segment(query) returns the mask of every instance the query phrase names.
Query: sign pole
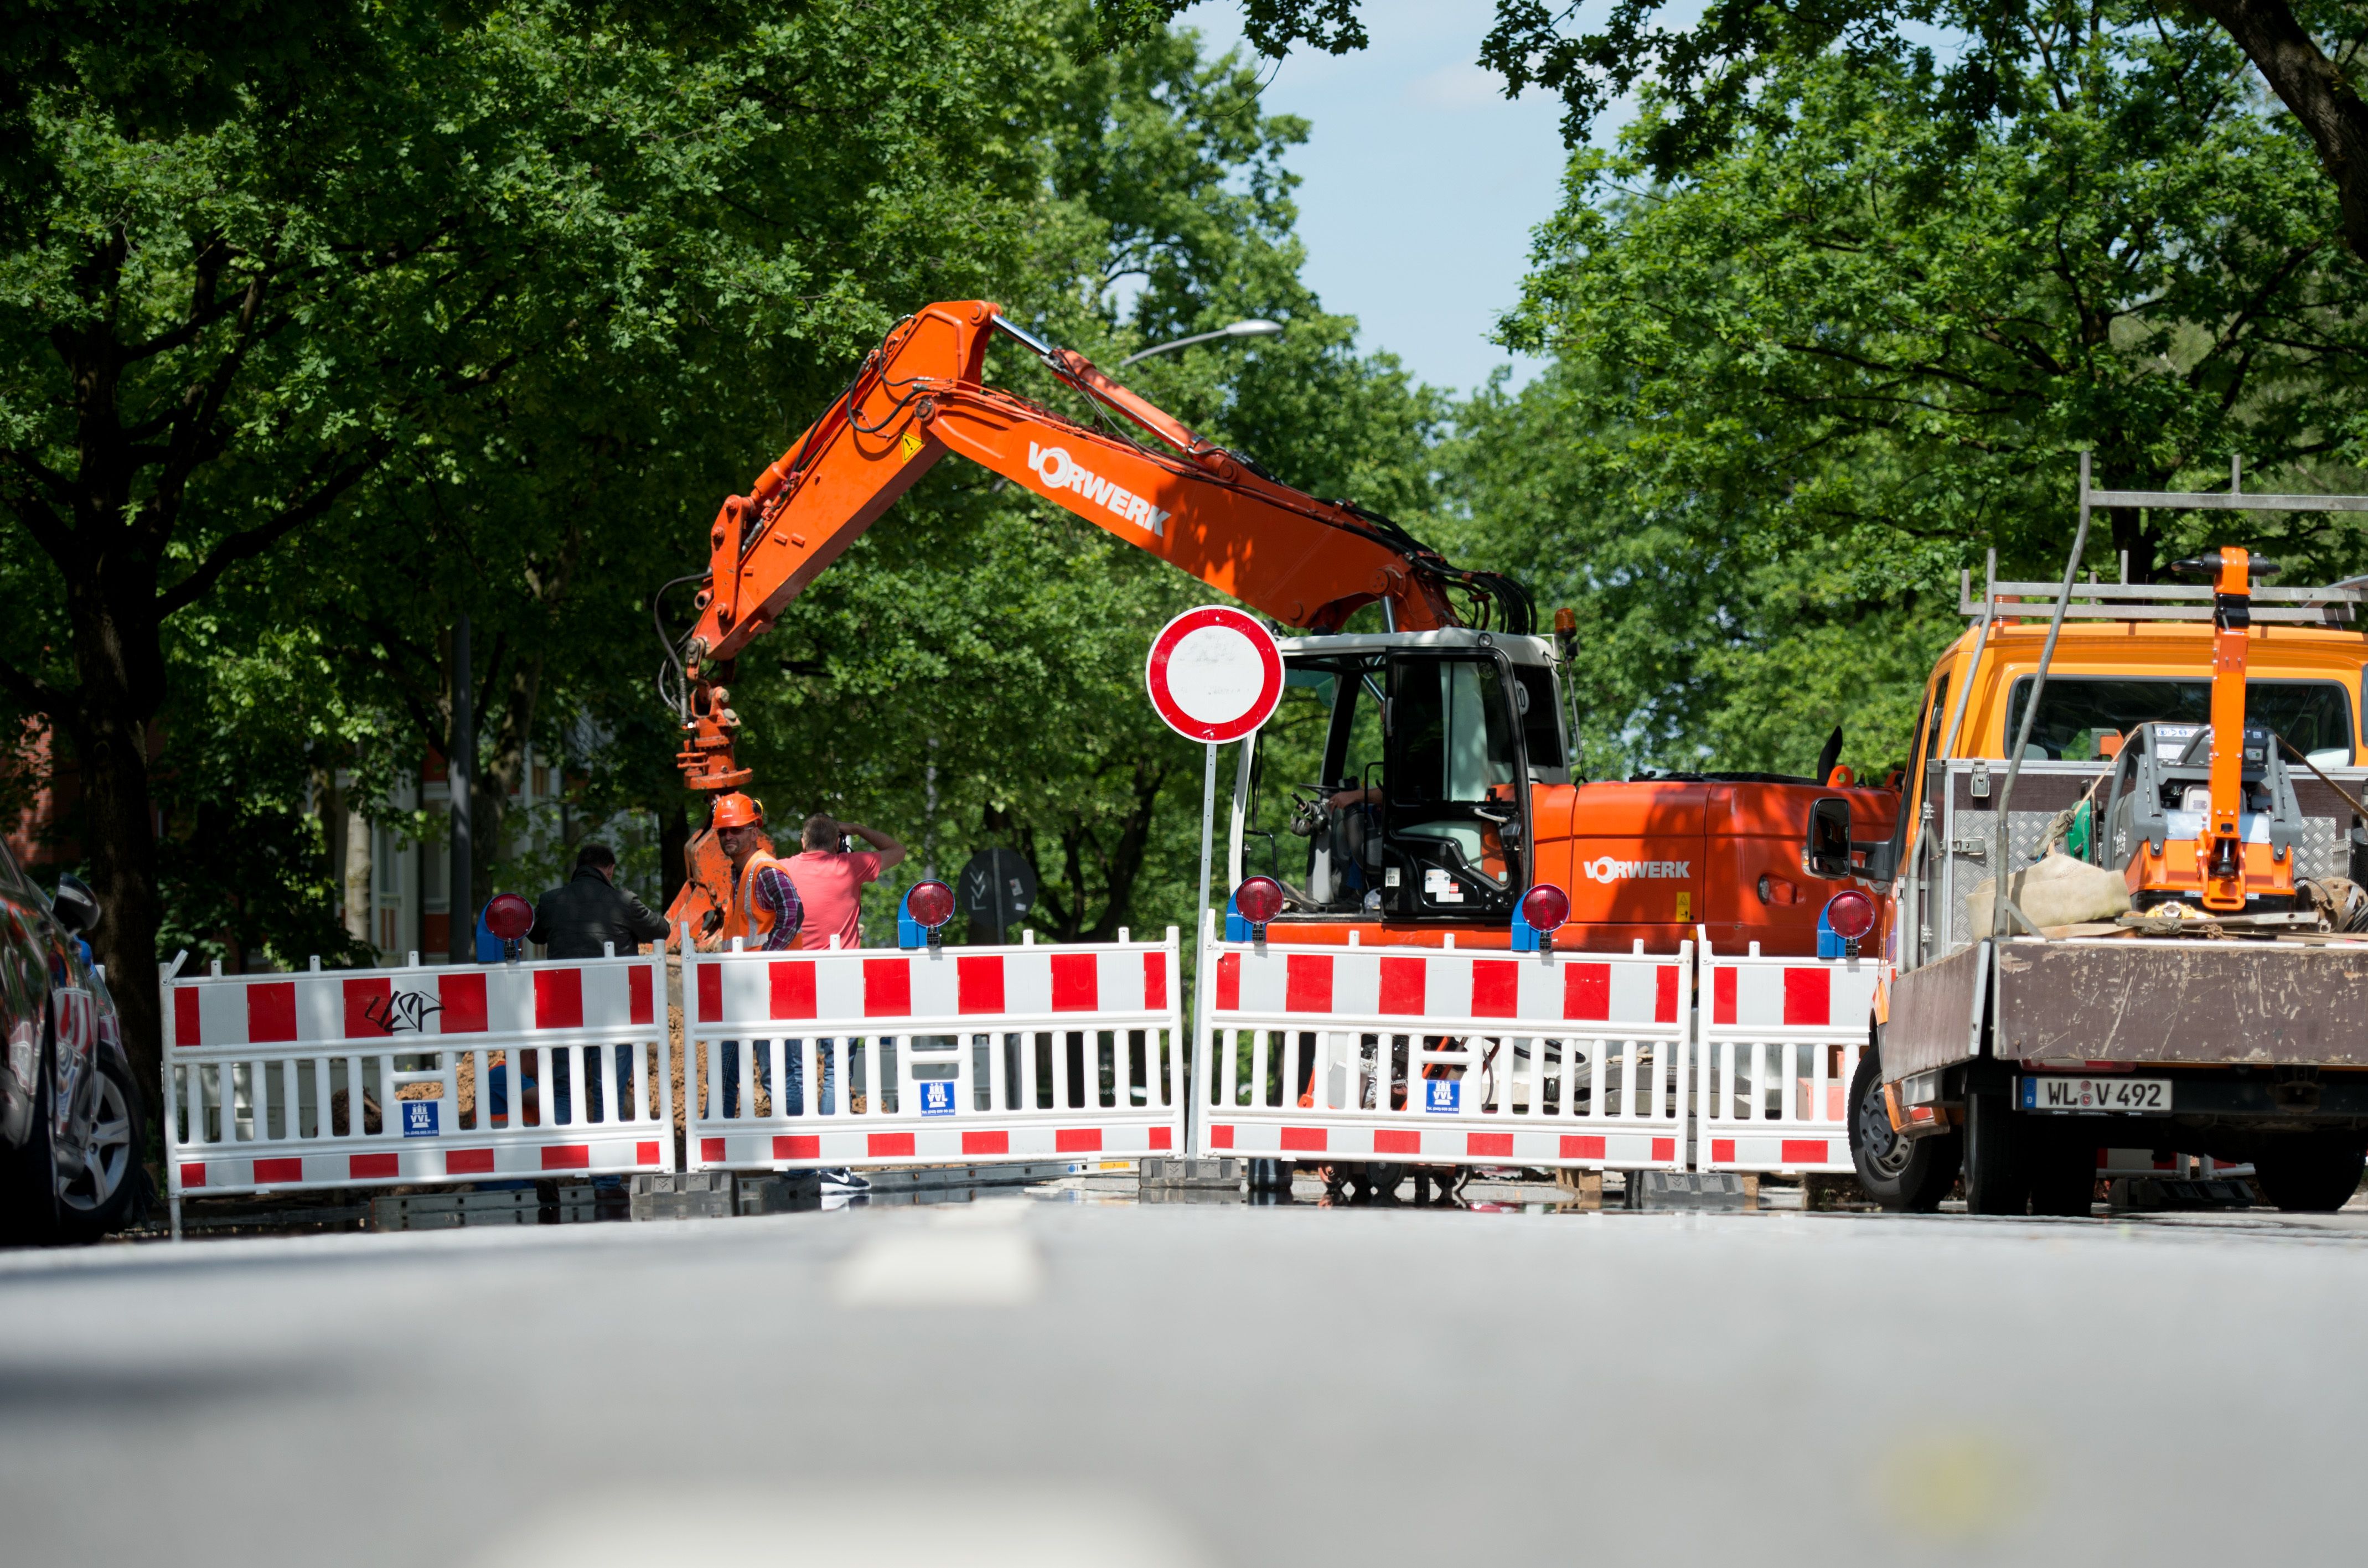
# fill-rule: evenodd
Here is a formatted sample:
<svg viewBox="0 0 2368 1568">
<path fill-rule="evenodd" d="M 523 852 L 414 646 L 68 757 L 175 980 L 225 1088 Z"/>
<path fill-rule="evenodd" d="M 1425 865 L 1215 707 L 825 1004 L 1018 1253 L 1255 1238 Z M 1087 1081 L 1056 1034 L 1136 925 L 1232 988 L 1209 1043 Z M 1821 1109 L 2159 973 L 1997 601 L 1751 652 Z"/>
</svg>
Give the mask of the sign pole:
<svg viewBox="0 0 2368 1568">
<path fill-rule="evenodd" d="M 1210 905 L 1209 884 L 1212 851 L 1213 820 L 1219 744 L 1212 741 L 1205 745 L 1204 800 L 1196 916 L 1192 937 L 1195 973 L 1195 1008 L 1190 1051 L 1197 1051 L 1201 1034 L 1205 1031 L 1208 1006 L 1207 945 L 1206 940 Z M 1198 1119 L 1201 1112 L 1193 1085 L 1197 1081 L 1194 1062 L 1187 1055 L 1184 1147 L 1188 1153 L 1194 1148 Z"/>
</svg>

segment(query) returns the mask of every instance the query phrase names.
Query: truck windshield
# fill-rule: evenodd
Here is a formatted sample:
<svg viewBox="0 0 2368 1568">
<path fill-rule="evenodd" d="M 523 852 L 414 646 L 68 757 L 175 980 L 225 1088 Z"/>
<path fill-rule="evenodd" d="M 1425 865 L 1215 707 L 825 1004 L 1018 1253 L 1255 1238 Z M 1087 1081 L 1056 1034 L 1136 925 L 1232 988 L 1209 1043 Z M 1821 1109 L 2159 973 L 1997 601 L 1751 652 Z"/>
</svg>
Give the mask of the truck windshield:
<svg viewBox="0 0 2368 1568">
<path fill-rule="evenodd" d="M 2126 735 L 2134 725 L 2153 722 L 2210 722 L 2209 680 L 2050 675 L 2032 732 L 2025 760 L 2090 760 L 2100 756 L 2099 741 L 2108 735 Z M 2346 688 L 2334 681 L 2251 680 L 2247 683 L 2248 722 L 2266 725 L 2321 767 L 2351 765 L 2353 730 Z M 2010 744 L 2021 723 L 2033 679 L 2027 676 L 2016 681 L 2009 701 L 2006 733 Z"/>
</svg>

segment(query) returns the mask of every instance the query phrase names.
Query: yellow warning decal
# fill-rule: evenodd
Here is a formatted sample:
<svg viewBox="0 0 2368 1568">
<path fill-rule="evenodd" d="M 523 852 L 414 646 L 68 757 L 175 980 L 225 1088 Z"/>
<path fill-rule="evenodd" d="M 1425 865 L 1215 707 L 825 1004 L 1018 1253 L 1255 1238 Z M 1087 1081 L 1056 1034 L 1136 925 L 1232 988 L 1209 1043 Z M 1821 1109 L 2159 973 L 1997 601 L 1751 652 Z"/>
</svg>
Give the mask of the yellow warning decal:
<svg viewBox="0 0 2368 1568">
<path fill-rule="evenodd" d="M 1675 894 L 1675 921 L 1681 922 L 1691 919 L 1691 892 L 1679 892 Z"/>
<path fill-rule="evenodd" d="M 908 461 L 922 449 L 922 439 L 916 431 L 908 428 L 900 436 L 898 444 L 902 454 L 901 461 Z"/>
</svg>

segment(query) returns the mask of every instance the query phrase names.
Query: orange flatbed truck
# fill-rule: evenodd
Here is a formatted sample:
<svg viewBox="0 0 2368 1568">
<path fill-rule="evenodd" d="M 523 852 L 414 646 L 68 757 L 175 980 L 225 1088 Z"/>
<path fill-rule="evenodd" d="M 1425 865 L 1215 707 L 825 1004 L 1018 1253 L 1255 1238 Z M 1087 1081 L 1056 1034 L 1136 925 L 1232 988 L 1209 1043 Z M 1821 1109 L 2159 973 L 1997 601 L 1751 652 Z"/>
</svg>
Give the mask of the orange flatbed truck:
<svg viewBox="0 0 2368 1568">
<path fill-rule="evenodd" d="M 1938 660 L 1927 686 L 1880 935 L 1884 967 L 1848 1114 L 1861 1183 L 1892 1210 L 1933 1210 L 1961 1176 L 1974 1213 L 2088 1214 L 2100 1148 L 2132 1147 L 2251 1165 L 2263 1194 L 2286 1210 L 2332 1210 L 2358 1188 L 2368 1142 L 2368 826 L 2359 749 L 2367 581 L 2306 588 L 2262 586 L 2271 565 L 2231 545 L 2187 563 L 2194 585 L 1995 582 L 1962 606 L 1978 622 Z M 2083 539 L 2091 506 L 2368 511 L 2368 498 L 2090 492 L 2083 460 Z M 2055 926 L 2021 906 L 2039 896 L 2032 869 L 2049 842 L 2064 846 L 2051 869 L 2102 900 Z M 2007 901 L 1996 897 L 1999 863 L 2009 866 Z"/>
<path fill-rule="evenodd" d="M 1703 927 L 1716 942 L 1786 954 L 1815 953 L 1821 910 L 1837 889 L 1856 883 L 1892 840 L 1897 790 L 1855 786 L 1828 756 L 1813 777 L 1687 775 L 1616 782 L 1575 782 L 1562 674 L 1573 640 L 1539 634 L 1528 595 L 1504 577 L 1456 568 L 1383 516 L 1293 489 L 1246 457 L 1206 441 L 1075 353 L 1042 343 L 990 302 L 932 303 L 898 324 L 864 363 L 848 389 L 744 494 L 726 498 L 712 525 L 695 623 L 670 652 L 686 784 L 698 792 L 738 790 L 750 777 L 734 757 L 733 663 L 804 587 L 941 457 L 958 453 L 1200 579 L 1286 628 L 1287 700 L 1319 704 L 1326 738 L 1315 779 L 1264 778 L 1243 746 L 1234 812 L 1233 883 L 1244 878 L 1245 835 L 1263 835 L 1267 861 L 1287 891 L 1269 941 L 1390 943 L 1507 948 L 1526 894 L 1548 883 L 1567 893 L 1568 922 L 1551 937 L 1563 948 L 1668 952 Z M 712 944 L 729 940 L 737 920 L 727 860 L 703 828 L 687 850 L 689 878 L 669 915 Z M 985 381 L 986 354 L 996 340 L 1029 356 L 1096 409 L 1101 427 L 1078 423 Z M 1375 602 L 1386 606 L 1387 631 L 1344 633 L 1349 615 Z"/>
</svg>

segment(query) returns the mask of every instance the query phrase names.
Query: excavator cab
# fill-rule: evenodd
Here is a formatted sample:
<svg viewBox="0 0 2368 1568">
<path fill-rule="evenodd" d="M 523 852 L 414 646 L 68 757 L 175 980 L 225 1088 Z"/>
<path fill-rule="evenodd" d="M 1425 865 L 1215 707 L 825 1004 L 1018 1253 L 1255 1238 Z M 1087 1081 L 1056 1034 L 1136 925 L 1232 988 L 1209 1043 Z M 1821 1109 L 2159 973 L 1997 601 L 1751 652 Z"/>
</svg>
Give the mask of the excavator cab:
<svg viewBox="0 0 2368 1568">
<path fill-rule="evenodd" d="M 1458 631 L 1286 640 L 1286 705 L 1260 739 L 1240 808 L 1247 869 L 1273 874 L 1286 889 L 1285 917 L 1506 924 L 1531 879 L 1531 783 L 1567 781 L 1553 667 L 1543 640 Z"/>
</svg>

